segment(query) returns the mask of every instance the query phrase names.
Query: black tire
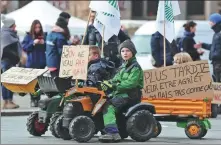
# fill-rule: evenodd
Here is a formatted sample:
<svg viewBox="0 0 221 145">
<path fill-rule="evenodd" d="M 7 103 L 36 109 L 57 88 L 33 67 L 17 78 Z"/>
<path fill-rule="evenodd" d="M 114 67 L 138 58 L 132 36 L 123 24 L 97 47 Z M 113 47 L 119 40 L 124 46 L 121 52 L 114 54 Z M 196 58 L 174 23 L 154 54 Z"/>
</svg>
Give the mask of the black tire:
<svg viewBox="0 0 221 145">
<path fill-rule="evenodd" d="M 30 114 L 27 120 L 26 127 L 27 125 L 27 129 L 30 134 L 34 136 L 40 136 L 44 134 L 45 134 L 46 130 L 47 131 L 49 123 L 48 124 L 48 120 L 46 123 L 42 123 L 38 122 L 38 112 L 37 111 Z"/>
<path fill-rule="evenodd" d="M 188 137 L 191 139 L 200 139 L 204 136 L 203 135 L 205 136 L 205 128 L 203 124 L 202 124 L 198 121 L 192 121 L 188 122 L 186 127 L 185 129 L 185 133 L 187 136 Z"/>
<path fill-rule="evenodd" d="M 54 125 L 54 129 L 57 135 L 64 140 L 71 140 L 71 136 L 69 134 L 69 130 L 68 129 L 63 127 L 62 125 L 63 115 L 60 115 L 56 120 Z"/>
<path fill-rule="evenodd" d="M 57 119 L 60 115 L 62 113 L 54 113 L 50 119 L 50 124 L 49 122 L 50 130 L 51 132 L 54 137 L 59 138 L 61 137 L 56 133 L 55 129 L 54 125 L 55 127 L 55 123 Z"/>
<path fill-rule="evenodd" d="M 69 132 L 71 137 L 78 142 L 88 142 L 94 135 L 96 130 L 95 125 L 91 118 L 90 118 L 86 116 L 78 116 L 74 118 L 71 122 L 69 126 Z"/>
<path fill-rule="evenodd" d="M 218 114 L 218 104 L 211 104 L 211 118 L 217 118 Z"/>
<path fill-rule="evenodd" d="M 221 114 L 221 105 L 219 105 L 219 109 L 218 107 L 219 113 L 217 114 Z"/>
<path fill-rule="evenodd" d="M 162 130 L 162 127 L 160 123 L 158 122 L 160 121 L 156 121 L 156 125 L 154 131 L 153 138 L 155 138 L 159 136 Z"/>
<path fill-rule="evenodd" d="M 206 129 L 203 130 L 202 138 L 206 136 L 204 135 L 206 135 L 208 130 Z"/>
<path fill-rule="evenodd" d="M 152 138 L 155 126 L 155 120 L 153 115 L 147 110 L 141 110 L 136 112 L 129 117 L 126 124 L 127 124 L 127 131 L 130 137 L 134 140 L 138 142 L 144 142 Z"/>
</svg>

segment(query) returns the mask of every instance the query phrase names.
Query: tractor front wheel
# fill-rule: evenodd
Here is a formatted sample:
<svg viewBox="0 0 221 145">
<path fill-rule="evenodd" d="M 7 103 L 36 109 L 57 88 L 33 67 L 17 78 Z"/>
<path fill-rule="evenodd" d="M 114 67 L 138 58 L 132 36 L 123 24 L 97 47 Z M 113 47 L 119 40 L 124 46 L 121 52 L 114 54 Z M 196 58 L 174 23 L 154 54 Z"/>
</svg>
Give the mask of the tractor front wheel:
<svg viewBox="0 0 221 145">
<path fill-rule="evenodd" d="M 68 129 L 63 127 L 62 124 L 63 119 L 63 115 L 60 115 L 56 120 L 54 126 L 55 131 L 58 136 L 64 140 L 71 140 L 71 136 L 69 134 L 69 130 Z"/>
<path fill-rule="evenodd" d="M 40 123 L 38 119 L 38 112 L 36 111 L 29 115 L 28 119 L 27 120 L 27 124 L 26 122 L 27 129 L 30 134 L 34 136 L 40 136 L 44 134 L 45 134 L 46 130 L 47 131 L 49 123 L 48 122 L 44 123 Z"/>
<path fill-rule="evenodd" d="M 50 127 L 50 130 L 53 136 L 57 138 L 60 138 L 60 136 L 56 133 L 55 128 L 55 123 L 57 119 L 60 115 L 60 113 L 54 113 L 50 119 L 50 125 L 49 123 Z"/>
</svg>

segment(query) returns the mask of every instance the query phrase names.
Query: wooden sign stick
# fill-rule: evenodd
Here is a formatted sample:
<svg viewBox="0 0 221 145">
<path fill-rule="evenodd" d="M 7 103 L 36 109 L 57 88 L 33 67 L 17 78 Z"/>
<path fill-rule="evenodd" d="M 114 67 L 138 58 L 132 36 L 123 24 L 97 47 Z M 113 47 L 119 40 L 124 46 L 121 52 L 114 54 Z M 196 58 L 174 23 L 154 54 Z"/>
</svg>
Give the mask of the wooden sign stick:
<svg viewBox="0 0 221 145">
<path fill-rule="evenodd" d="M 91 9 L 88 16 L 88 18 L 86 28 L 84 34 L 81 44 L 82 46 L 84 42 L 84 41 L 87 31 L 90 19 L 91 15 Z M 78 80 L 77 78 L 75 84 L 76 88 L 78 88 Z"/>
<path fill-rule="evenodd" d="M 91 15 L 91 9 L 88 16 L 87 24 L 84 34 L 81 44 L 82 46 L 86 35 L 89 23 Z"/>
<path fill-rule="evenodd" d="M 101 55 L 103 59 L 104 57 L 103 51 L 104 47 L 104 36 L 105 26 L 103 25 L 102 38 L 102 42 Z"/>
</svg>

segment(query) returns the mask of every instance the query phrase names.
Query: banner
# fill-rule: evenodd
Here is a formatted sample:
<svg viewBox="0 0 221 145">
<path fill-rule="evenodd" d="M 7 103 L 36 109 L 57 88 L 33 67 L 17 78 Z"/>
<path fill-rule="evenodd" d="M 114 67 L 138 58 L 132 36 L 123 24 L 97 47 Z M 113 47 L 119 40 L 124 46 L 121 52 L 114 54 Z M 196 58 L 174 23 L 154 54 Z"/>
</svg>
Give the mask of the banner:
<svg viewBox="0 0 221 145">
<path fill-rule="evenodd" d="M 196 62 L 184 63 L 184 64 L 165 67 L 144 71 L 144 82 L 143 97 L 152 98 L 183 98 L 202 99 L 207 98 L 211 100 L 213 99 L 213 95 L 212 82 L 211 77 L 209 73 L 209 65 L 207 61 L 194 61 Z"/>
<path fill-rule="evenodd" d="M 214 95 L 214 97 L 212 103 L 217 104 L 221 104 L 221 83 L 215 83 L 215 82 L 211 85 L 213 85 Z"/>
<path fill-rule="evenodd" d="M 60 68 L 59 77 L 63 78 L 66 77 L 73 77 L 73 79 L 79 79 L 86 80 L 87 78 L 88 56 L 89 58 L 89 46 L 87 45 L 78 45 L 76 46 L 63 46 L 63 52 L 62 52 Z"/>
<path fill-rule="evenodd" d="M 26 68 L 16 67 L 12 67 L 1 75 L 1 82 L 4 83 L 15 84 L 26 85 L 35 79 L 42 74 L 48 70 L 46 69 L 38 69 Z"/>
</svg>

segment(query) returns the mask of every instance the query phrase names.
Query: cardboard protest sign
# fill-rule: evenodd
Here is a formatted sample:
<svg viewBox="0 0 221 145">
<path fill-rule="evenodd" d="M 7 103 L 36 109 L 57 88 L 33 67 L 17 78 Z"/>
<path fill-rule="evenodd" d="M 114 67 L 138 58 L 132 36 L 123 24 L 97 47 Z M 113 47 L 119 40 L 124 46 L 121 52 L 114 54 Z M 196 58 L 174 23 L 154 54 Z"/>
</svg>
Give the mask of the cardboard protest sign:
<svg viewBox="0 0 221 145">
<path fill-rule="evenodd" d="M 184 64 L 165 67 L 144 71 L 144 82 L 143 97 L 156 98 L 181 98 L 186 99 L 184 98 L 200 99 L 207 98 L 211 100 L 212 100 L 213 96 L 212 81 L 209 72 L 209 66 L 207 61 L 194 61 L 196 62 L 184 63 Z"/>
<path fill-rule="evenodd" d="M 2 83 L 15 84 L 26 85 L 37 78 L 39 76 L 48 70 L 46 69 L 38 69 L 26 68 L 16 67 L 12 67 L 1 75 L 1 81 Z"/>
<path fill-rule="evenodd" d="M 73 76 L 73 79 L 79 79 L 86 80 L 87 76 L 88 59 L 89 53 L 89 46 L 85 45 L 78 45 L 76 46 L 64 46 L 63 48 L 63 52 L 62 52 L 60 68 L 59 77 L 63 78 L 65 77 L 69 77 Z"/>
<path fill-rule="evenodd" d="M 212 86 L 213 86 L 214 96 L 212 103 L 217 104 L 221 104 L 221 83 L 213 83 Z"/>
</svg>

